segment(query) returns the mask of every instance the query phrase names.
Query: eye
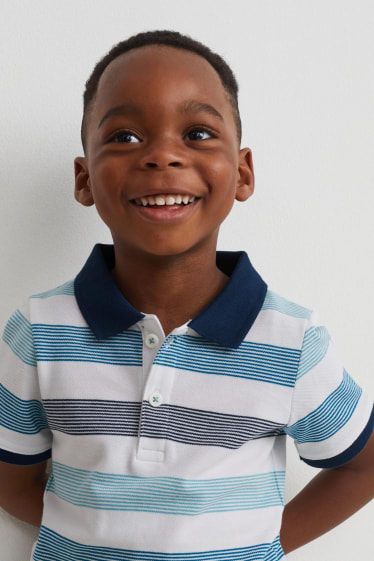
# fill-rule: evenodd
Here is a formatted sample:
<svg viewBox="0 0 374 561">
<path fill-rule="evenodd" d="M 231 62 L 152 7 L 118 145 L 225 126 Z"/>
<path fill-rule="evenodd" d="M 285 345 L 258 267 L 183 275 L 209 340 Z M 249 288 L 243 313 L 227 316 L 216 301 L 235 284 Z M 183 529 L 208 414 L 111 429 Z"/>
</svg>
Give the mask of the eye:
<svg viewBox="0 0 374 561">
<path fill-rule="evenodd" d="M 122 130 L 118 131 L 109 138 L 108 142 L 121 143 L 132 143 L 128 139 L 131 137 L 137 138 L 137 136 L 132 132 L 128 130 Z M 211 137 L 216 137 L 216 135 L 208 128 L 204 126 L 199 126 L 190 130 L 187 134 L 187 136 L 198 133 L 200 136 L 192 140 L 206 140 L 201 137 L 202 134 L 207 134 Z"/>
<path fill-rule="evenodd" d="M 199 134 L 204 133 L 208 133 L 211 137 L 215 137 L 215 135 L 211 130 L 206 127 L 199 126 L 194 128 L 188 132 L 187 136 L 193 134 L 191 133 L 195 133 L 197 131 Z M 195 140 L 205 140 L 202 138 L 195 138 Z"/>
<path fill-rule="evenodd" d="M 113 135 L 110 137 L 109 142 L 124 143 L 131 143 L 131 141 L 129 142 L 124 138 L 127 138 L 132 137 L 137 138 L 133 132 L 127 130 L 123 130 L 117 132 Z"/>
</svg>

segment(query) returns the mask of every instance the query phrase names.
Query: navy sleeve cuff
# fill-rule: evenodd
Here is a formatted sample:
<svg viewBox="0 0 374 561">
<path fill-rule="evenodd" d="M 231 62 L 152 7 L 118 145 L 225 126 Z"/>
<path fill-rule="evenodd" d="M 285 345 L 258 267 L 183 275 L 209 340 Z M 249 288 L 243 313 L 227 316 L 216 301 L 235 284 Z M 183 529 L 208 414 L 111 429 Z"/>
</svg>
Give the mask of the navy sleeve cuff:
<svg viewBox="0 0 374 561">
<path fill-rule="evenodd" d="M 34 464 L 39 463 L 48 459 L 52 457 L 52 448 L 44 452 L 39 454 L 29 455 L 10 452 L 6 450 L 0 449 L 0 461 L 12 464 L 19 465 L 30 465 Z"/>
<path fill-rule="evenodd" d="M 299 458 L 312 467 L 323 468 L 334 468 L 345 464 L 354 458 L 366 445 L 374 429 L 374 405 L 370 417 L 366 426 L 360 435 L 350 447 L 338 455 L 324 460 L 311 460 L 301 457 Z"/>
</svg>

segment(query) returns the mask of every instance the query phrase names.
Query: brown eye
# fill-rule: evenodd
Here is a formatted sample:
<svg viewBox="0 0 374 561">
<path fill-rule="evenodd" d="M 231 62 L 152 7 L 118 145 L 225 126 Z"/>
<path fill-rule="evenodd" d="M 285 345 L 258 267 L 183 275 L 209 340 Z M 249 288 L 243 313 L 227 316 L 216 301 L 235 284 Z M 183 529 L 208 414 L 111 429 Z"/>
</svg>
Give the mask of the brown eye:
<svg viewBox="0 0 374 561">
<path fill-rule="evenodd" d="M 125 131 L 119 131 L 114 134 L 109 140 L 109 142 L 124 143 L 131 143 L 131 141 L 126 140 L 130 137 L 132 137 L 137 138 L 133 132 L 124 130 Z"/>
<path fill-rule="evenodd" d="M 211 130 L 205 127 L 196 127 L 190 131 L 189 132 L 187 135 L 188 136 L 192 134 L 197 132 L 199 134 L 199 138 L 195 138 L 195 140 L 206 140 L 200 136 L 203 135 L 201 134 L 208 133 L 211 137 L 215 137 Z"/>
</svg>

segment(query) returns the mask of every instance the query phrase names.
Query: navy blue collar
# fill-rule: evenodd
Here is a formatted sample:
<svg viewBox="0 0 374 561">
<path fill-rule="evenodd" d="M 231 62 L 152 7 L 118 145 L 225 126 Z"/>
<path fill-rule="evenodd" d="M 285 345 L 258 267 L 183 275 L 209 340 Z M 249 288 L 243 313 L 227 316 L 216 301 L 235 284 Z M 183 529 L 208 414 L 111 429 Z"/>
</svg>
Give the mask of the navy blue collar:
<svg viewBox="0 0 374 561">
<path fill-rule="evenodd" d="M 215 299 L 211 302 L 194 318 L 187 324 L 201 336 L 226 347 L 238 348 L 255 320 L 261 308 L 267 292 L 267 285 L 253 267 L 245 251 L 216 251 L 216 263 L 218 268 L 231 278 Z M 97 339 L 103 339 L 117 334 L 129 328 L 145 316 L 131 305 L 122 293 L 109 272 L 115 265 L 114 245 L 97 243 L 94 247 L 84 266 L 74 280 L 75 295 L 81 312 Z"/>
</svg>

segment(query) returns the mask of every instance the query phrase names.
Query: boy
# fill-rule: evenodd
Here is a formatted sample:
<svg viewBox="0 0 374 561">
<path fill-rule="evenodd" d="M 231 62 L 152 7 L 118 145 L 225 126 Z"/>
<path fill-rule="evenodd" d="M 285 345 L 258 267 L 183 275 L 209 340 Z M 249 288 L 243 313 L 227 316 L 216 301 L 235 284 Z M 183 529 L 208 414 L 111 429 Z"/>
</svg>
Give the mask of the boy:
<svg viewBox="0 0 374 561">
<path fill-rule="evenodd" d="M 86 85 L 82 134 L 85 156 L 75 158 L 75 199 L 85 206 L 94 205 L 112 233 L 113 245 L 97 244 L 77 277 L 52 290 L 30 297 L 10 318 L 4 330 L 1 351 L 1 504 L 9 513 L 41 527 L 31 560 L 86 560 L 237 559 L 274 561 L 334 527 L 373 498 L 374 480 L 373 399 L 352 380 L 336 356 L 328 330 L 319 324 L 316 312 L 289 301 L 269 289 L 243 252 L 216 251 L 219 228 L 236 201 L 245 202 L 255 191 L 251 150 L 240 147 L 241 131 L 235 78 L 223 59 L 189 37 L 170 31 L 143 32 L 115 46 L 97 65 Z M 323 470 L 284 508 L 285 434 L 294 438 L 301 459 Z M 52 456 L 52 470 L 47 482 L 45 466 Z"/>
</svg>

